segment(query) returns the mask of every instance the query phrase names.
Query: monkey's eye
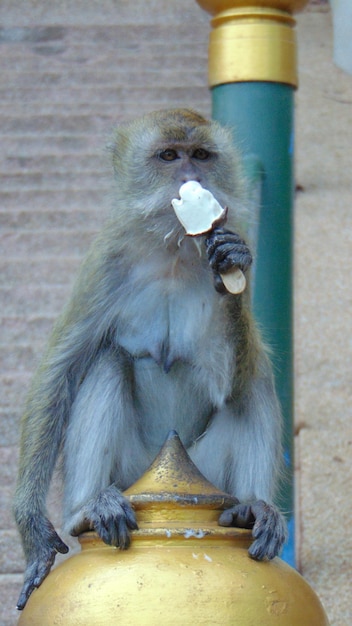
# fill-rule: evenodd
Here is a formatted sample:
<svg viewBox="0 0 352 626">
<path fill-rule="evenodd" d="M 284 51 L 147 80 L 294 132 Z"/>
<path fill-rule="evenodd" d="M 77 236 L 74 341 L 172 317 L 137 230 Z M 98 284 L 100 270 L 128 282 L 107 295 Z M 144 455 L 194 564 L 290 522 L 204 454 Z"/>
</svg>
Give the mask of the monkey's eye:
<svg viewBox="0 0 352 626">
<path fill-rule="evenodd" d="M 202 148 L 198 148 L 193 152 L 192 157 L 198 160 L 205 160 L 209 158 L 210 154 L 206 149 Z"/>
<path fill-rule="evenodd" d="M 167 149 L 159 153 L 159 158 L 164 161 L 173 161 L 177 159 L 178 157 L 176 150 L 172 149 Z"/>
</svg>

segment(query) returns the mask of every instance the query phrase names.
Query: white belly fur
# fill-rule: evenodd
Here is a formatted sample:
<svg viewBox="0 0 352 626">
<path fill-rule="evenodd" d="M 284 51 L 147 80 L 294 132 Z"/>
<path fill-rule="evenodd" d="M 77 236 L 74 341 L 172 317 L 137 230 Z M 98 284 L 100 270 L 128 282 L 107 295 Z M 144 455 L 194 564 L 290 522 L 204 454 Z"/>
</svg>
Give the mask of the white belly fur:
<svg viewBox="0 0 352 626">
<path fill-rule="evenodd" d="M 226 324 L 222 297 L 215 291 L 208 267 L 202 267 L 198 260 L 197 267 L 193 277 L 181 269 L 172 276 L 160 276 L 160 264 L 158 264 L 158 277 L 146 282 L 146 265 L 143 266 L 143 284 L 133 291 L 125 295 L 123 315 L 119 320 L 116 335 L 116 342 L 133 357 L 134 369 L 134 401 L 143 423 L 148 424 L 147 437 L 151 445 L 160 446 L 170 429 L 177 429 L 186 446 L 203 433 L 213 410 L 222 406 L 230 392 L 233 373 L 233 343 L 226 333 Z M 138 276 L 134 276 L 134 284 L 138 283 Z M 151 264 L 149 273 L 154 274 Z M 198 418 L 194 424 L 195 414 Z"/>
</svg>

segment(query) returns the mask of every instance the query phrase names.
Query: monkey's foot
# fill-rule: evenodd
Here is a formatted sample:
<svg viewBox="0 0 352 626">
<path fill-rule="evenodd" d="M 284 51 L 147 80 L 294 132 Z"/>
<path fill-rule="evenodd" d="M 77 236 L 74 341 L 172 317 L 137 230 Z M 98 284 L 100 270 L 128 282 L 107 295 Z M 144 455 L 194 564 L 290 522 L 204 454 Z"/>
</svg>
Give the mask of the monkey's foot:
<svg viewBox="0 0 352 626">
<path fill-rule="evenodd" d="M 107 544 L 117 546 L 121 549 L 127 549 L 130 544 L 130 530 L 137 530 L 138 528 L 134 512 L 129 502 L 121 493 L 115 485 L 111 485 L 90 501 L 83 507 L 84 523 L 77 527 L 72 532 L 73 536 L 85 529 L 95 530 L 103 541 Z"/>
<path fill-rule="evenodd" d="M 285 519 L 276 507 L 260 500 L 250 504 L 239 504 L 223 512 L 219 519 L 219 524 L 223 526 L 235 526 L 252 529 L 252 533 L 254 540 L 249 549 L 249 554 L 254 560 L 272 559 L 278 555 L 287 538 L 287 531 Z"/>
<path fill-rule="evenodd" d="M 33 548 L 30 555 L 24 577 L 24 583 L 17 604 L 17 609 L 22 610 L 25 606 L 29 597 L 35 588 L 38 588 L 49 573 L 55 559 L 57 552 L 64 554 L 70 550 L 57 534 L 49 521 L 45 517 L 43 520 L 33 519 L 33 523 L 32 532 L 35 527 L 35 538 L 32 537 Z"/>
</svg>

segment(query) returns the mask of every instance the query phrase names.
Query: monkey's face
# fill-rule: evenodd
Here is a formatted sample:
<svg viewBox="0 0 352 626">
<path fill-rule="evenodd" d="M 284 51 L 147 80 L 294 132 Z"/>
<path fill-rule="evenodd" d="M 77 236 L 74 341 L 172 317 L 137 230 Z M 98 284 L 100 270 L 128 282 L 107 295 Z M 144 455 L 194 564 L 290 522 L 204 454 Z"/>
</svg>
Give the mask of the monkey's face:
<svg viewBox="0 0 352 626">
<path fill-rule="evenodd" d="M 173 194 L 178 195 L 178 191 L 181 185 L 192 180 L 199 182 L 204 187 L 209 186 L 215 166 L 215 162 L 218 156 L 214 150 L 210 151 L 209 147 L 202 144 L 182 142 L 176 142 L 171 140 L 157 146 L 152 158 L 154 162 L 152 167 L 159 171 L 162 184 L 167 186 Z"/>
<path fill-rule="evenodd" d="M 119 205 L 125 198 L 128 202 L 130 212 L 136 217 L 145 219 L 151 215 L 162 221 L 164 230 L 180 228 L 171 205 L 171 199 L 179 197 L 180 186 L 189 180 L 195 180 L 212 193 L 222 206 L 234 206 L 241 178 L 239 174 L 239 159 L 233 147 L 231 134 L 214 122 L 209 122 L 196 113 L 187 110 L 156 111 L 117 130 L 113 154 L 113 160 L 117 181 L 117 190 Z"/>
</svg>

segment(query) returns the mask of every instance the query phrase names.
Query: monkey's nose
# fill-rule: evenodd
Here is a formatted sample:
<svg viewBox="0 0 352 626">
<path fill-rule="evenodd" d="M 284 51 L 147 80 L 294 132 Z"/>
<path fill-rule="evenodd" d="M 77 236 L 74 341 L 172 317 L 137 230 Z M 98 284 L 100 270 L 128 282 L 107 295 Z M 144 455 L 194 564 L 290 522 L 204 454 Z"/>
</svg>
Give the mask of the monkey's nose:
<svg viewBox="0 0 352 626">
<path fill-rule="evenodd" d="M 197 183 L 201 184 L 201 177 L 190 173 L 191 174 L 185 174 L 182 179 L 182 184 L 192 181 L 199 182 Z"/>
</svg>

